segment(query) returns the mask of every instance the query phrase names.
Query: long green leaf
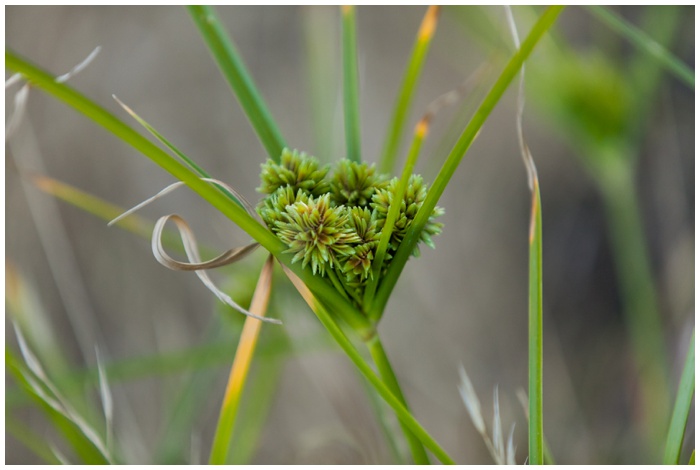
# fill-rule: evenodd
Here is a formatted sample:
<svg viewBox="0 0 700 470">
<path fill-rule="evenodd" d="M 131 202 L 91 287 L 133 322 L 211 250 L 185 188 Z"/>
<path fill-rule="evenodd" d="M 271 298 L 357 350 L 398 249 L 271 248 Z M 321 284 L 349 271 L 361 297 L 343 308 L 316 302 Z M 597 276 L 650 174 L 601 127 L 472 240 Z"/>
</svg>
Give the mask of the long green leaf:
<svg viewBox="0 0 700 470">
<path fill-rule="evenodd" d="M 303 270 L 299 264 L 292 264 L 292 255 L 284 253 L 286 245 L 244 210 L 211 185 L 201 180 L 196 174 L 106 110 L 65 84 L 56 82 L 53 76 L 34 66 L 10 51 L 6 51 L 6 68 L 22 74 L 36 86 L 63 101 L 108 130 L 155 162 L 164 169 L 186 184 L 223 214 L 234 222 L 277 258 L 299 276 L 320 299 L 334 306 L 334 311 L 357 332 L 360 337 L 368 337 L 372 329 L 366 318 L 360 313 L 329 284 L 323 279 L 313 274 L 310 267 Z"/>
<path fill-rule="evenodd" d="M 627 39 L 634 45 L 644 51 L 652 57 L 675 76 L 694 90 L 694 72 L 684 63 L 674 55 L 643 31 L 630 23 L 607 7 L 592 5 L 587 5 L 585 8 L 601 21 L 616 32 Z"/>
<path fill-rule="evenodd" d="M 680 457 L 686 426 L 694 396 L 695 384 L 695 367 L 694 342 L 695 336 L 693 331 L 688 350 L 680 382 L 669 428 L 667 437 L 663 463 L 666 465 L 674 465 L 679 464 Z"/>
<path fill-rule="evenodd" d="M 262 97 L 258 91 L 239 54 L 234 44 L 225 31 L 216 13 L 212 7 L 199 5 L 188 7 L 190 13 L 215 59 L 256 132 L 271 159 L 279 161 L 282 149 L 287 146 Z"/>
<path fill-rule="evenodd" d="M 304 40 L 306 56 L 306 64 L 304 76 L 311 104 L 313 129 L 315 148 L 313 154 L 323 162 L 329 162 L 334 160 L 336 131 L 334 116 L 339 86 L 336 76 L 340 61 L 337 53 L 336 34 L 336 8 L 312 6 L 303 8 L 304 32 Z"/>
<path fill-rule="evenodd" d="M 542 36 L 549 30 L 563 9 L 563 6 L 551 6 L 546 9 L 534 26 L 520 48 L 512 57 L 478 108 L 446 160 L 413 222 L 410 227 L 382 281 L 370 311 L 370 317 L 379 316 L 375 311 L 383 311 L 400 274 L 416 245 L 420 240 L 420 234 L 432 213 L 439 199 L 466 152 L 467 152 L 479 131 L 509 85 Z"/>
<path fill-rule="evenodd" d="M 373 275 L 370 279 L 366 288 L 364 298 L 364 305 L 371 305 L 374 296 L 381 277 L 380 274 L 384 263 L 387 250 L 396 220 L 398 216 L 404 197 L 408 183 L 419 154 L 427 129 L 427 125 L 423 119 L 417 127 L 402 173 L 399 183 L 396 187 L 381 234 L 375 257 L 372 266 Z M 373 310 L 370 315 L 370 319 L 375 322 L 378 322 L 383 311 Z"/>
<path fill-rule="evenodd" d="M 361 161 L 360 115 L 359 104 L 359 75 L 357 58 L 356 25 L 355 7 L 346 5 L 342 7 L 342 33 L 344 101 L 346 140 L 347 153 L 346 158 L 357 162 Z"/>
<path fill-rule="evenodd" d="M 435 32 L 439 10 L 438 6 L 433 5 L 429 7 L 422 21 L 399 91 L 382 154 L 378 167 L 380 173 L 391 173 L 394 168 L 402 134 L 406 121 L 410 113 L 410 107 L 417 88 L 416 85 L 423 69 L 424 62 Z"/>
<path fill-rule="evenodd" d="M 529 243 L 529 323 L 528 334 L 529 414 L 529 463 L 533 465 L 540 465 L 544 463 L 543 426 L 543 352 L 542 281 L 542 228 L 541 205 L 538 179 L 534 178 L 533 183 Z"/>
<path fill-rule="evenodd" d="M 151 125 L 129 107 L 123 103 L 115 96 L 115 100 L 140 124 L 154 136 L 158 140 L 169 149 L 194 171 L 204 178 L 212 178 L 206 171 L 169 141 Z M 215 186 L 218 188 L 231 199 L 242 207 L 245 207 L 241 201 L 232 193 L 222 186 L 215 183 Z"/>
</svg>

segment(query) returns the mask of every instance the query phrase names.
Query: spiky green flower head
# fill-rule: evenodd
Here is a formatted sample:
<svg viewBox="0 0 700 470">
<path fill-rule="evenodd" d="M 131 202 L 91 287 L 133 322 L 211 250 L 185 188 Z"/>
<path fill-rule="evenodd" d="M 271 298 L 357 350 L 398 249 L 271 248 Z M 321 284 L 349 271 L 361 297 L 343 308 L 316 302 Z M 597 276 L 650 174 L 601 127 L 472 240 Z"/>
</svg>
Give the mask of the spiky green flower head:
<svg viewBox="0 0 700 470">
<path fill-rule="evenodd" d="M 346 277 L 346 284 L 360 287 L 364 281 L 372 276 L 372 264 L 377 244 L 376 243 L 365 243 L 355 246 L 352 254 L 346 257 L 341 260 L 341 268 Z"/>
<path fill-rule="evenodd" d="M 362 243 L 377 243 L 380 238 L 380 231 L 378 227 L 377 221 L 372 212 L 368 208 L 356 207 L 352 207 L 349 211 L 350 215 L 349 222 L 354 231 L 359 237 Z"/>
<path fill-rule="evenodd" d="M 355 246 L 352 254 L 341 259 L 340 263 L 342 271 L 346 276 L 346 283 L 351 286 L 360 287 L 365 280 L 372 276 L 371 266 L 381 235 L 377 227 L 377 222 L 369 209 L 360 207 L 352 207 L 350 211 L 349 223 L 353 230 L 358 236 L 360 240 L 359 244 Z"/>
<path fill-rule="evenodd" d="M 357 206 L 367 207 L 376 191 L 386 187 L 388 183 L 388 176 L 377 174 L 374 166 L 343 159 L 339 161 L 330 183 L 333 198 L 335 203 L 339 205 L 344 205 L 352 207 Z"/>
<path fill-rule="evenodd" d="M 307 201 L 298 201 L 291 205 L 286 206 L 283 219 L 275 222 L 278 237 L 290 247 L 284 252 L 295 254 L 291 263 L 302 261 L 302 268 L 310 264 L 314 274 L 319 273 L 323 276 L 327 269 L 332 269 L 339 265 L 339 259 L 352 255 L 354 251 L 354 246 L 362 241 L 349 223 L 349 213 L 345 206 L 331 207 L 330 194 L 326 194 L 316 199 L 311 198 Z"/>
<path fill-rule="evenodd" d="M 286 221 L 284 216 L 287 207 L 297 202 L 309 202 L 311 197 L 304 190 L 299 189 L 295 192 L 294 188 L 288 184 L 280 187 L 273 193 L 263 199 L 256 209 L 258 213 L 269 228 L 275 233 L 277 232 L 276 221 Z"/>
<path fill-rule="evenodd" d="M 317 159 L 302 152 L 285 148 L 282 153 L 279 163 L 269 160 L 262 165 L 261 178 L 262 184 L 257 190 L 263 193 L 271 194 L 281 187 L 292 186 L 295 196 L 300 189 L 310 195 L 317 196 L 323 195 L 329 191 L 329 183 L 325 178 L 329 169 L 328 165 L 321 167 Z"/>
<path fill-rule="evenodd" d="M 409 179 L 404 196 L 401 202 L 399 213 L 395 222 L 390 241 L 390 247 L 395 253 L 424 201 L 427 194 L 427 188 L 421 176 L 413 174 Z M 381 230 L 384 226 L 395 191 L 399 183 L 399 178 L 393 178 L 385 189 L 380 190 L 373 196 L 371 205 L 377 222 L 377 227 Z M 434 247 L 431 237 L 440 233 L 443 225 L 434 220 L 445 212 L 442 208 L 435 207 L 420 236 L 421 240 L 429 246 Z M 417 245 L 412 254 L 419 257 L 420 252 Z"/>
</svg>

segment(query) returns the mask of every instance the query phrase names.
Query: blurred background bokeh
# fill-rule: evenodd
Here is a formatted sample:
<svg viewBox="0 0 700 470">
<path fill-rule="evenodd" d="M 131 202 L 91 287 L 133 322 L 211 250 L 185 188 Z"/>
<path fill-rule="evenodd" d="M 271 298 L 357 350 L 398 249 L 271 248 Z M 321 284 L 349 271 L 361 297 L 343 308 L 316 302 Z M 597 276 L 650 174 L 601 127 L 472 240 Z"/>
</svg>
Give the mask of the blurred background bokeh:
<svg viewBox="0 0 700 470">
<path fill-rule="evenodd" d="M 646 441 L 640 386 L 620 262 L 647 257 L 653 285 L 630 296 L 651 301 L 658 316 L 665 376 L 672 400 L 694 325 L 694 90 L 581 7 L 568 7 L 527 64 L 526 137 L 539 169 L 544 225 L 544 430 L 557 463 L 644 463 L 659 457 Z M 58 378 L 73 377 L 72 397 L 100 409 L 95 376 L 79 372 L 96 366 L 96 347 L 109 372 L 115 402 L 114 439 L 120 454 L 129 463 L 202 462 L 207 458 L 241 317 L 221 306 L 192 273 L 171 272 L 152 258 L 150 242 L 43 193 L 19 175 L 44 174 L 126 208 L 156 193 L 173 179 L 146 158 L 68 107 L 38 90 L 31 90 L 25 118 L 5 148 L 6 299 L 5 340 L 16 351 L 13 317 Z M 463 364 L 482 400 L 486 418 L 491 419 L 493 386 L 498 385 L 504 429 L 514 424 L 518 463 L 526 460 L 527 422 L 515 393 L 527 387 L 527 237 L 530 197 L 516 137 L 516 87 L 512 85 L 485 125 L 441 199 L 445 227 L 435 246 L 408 263 L 379 329 L 416 417 L 460 464 L 492 462 L 460 399 L 458 369 Z M 208 171 L 256 202 L 260 165 L 267 157 L 184 8 L 178 7 L 6 7 L 6 46 L 53 73 L 63 74 L 100 45 L 100 55 L 69 84 L 130 122 L 111 97 L 114 93 Z M 260 429 L 237 429 L 237 435 L 260 438 L 248 457 L 252 463 L 386 463 L 392 461 L 361 378 L 282 276 L 276 278 L 274 313 L 285 321 L 284 327 L 266 326 L 252 378 L 269 382 L 260 395 L 244 397 L 244 407 L 258 417 Z M 331 162 L 344 157 L 339 9 L 330 7 L 249 7 L 219 7 L 219 12 L 289 145 Z M 513 49 L 502 7 L 445 7 L 442 14 L 409 120 L 415 124 L 433 98 L 455 87 L 485 61 L 491 66 L 472 96 L 437 116 L 417 168 L 431 182 L 460 130 Z M 357 11 L 363 158 L 377 162 L 399 85 L 424 7 L 360 7 Z M 247 242 L 247 235 L 186 188 L 142 210 L 150 220 L 172 212 L 187 218 L 202 244 L 222 250 Z M 694 7 L 614 7 L 694 70 L 695 51 Z M 6 414 L 74 458 L 42 413 L 6 375 Z M 259 253 L 248 261 L 212 275 L 240 298 L 249 297 L 264 257 Z M 642 251 L 625 258 L 625 231 L 614 222 L 637 207 Z M 35 463 L 41 461 L 10 433 L 6 435 L 6 463 Z M 523 38 L 540 10 L 515 6 L 514 15 Z M 632 184 L 607 176 L 622 164 Z M 617 191 L 629 205 L 610 207 Z M 11 111 L 14 88 L 6 93 L 6 117 Z M 693 418 L 686 439 L 694 443 Z M 629 270 L 646 270 L 644 261 Z"/>
</svg>

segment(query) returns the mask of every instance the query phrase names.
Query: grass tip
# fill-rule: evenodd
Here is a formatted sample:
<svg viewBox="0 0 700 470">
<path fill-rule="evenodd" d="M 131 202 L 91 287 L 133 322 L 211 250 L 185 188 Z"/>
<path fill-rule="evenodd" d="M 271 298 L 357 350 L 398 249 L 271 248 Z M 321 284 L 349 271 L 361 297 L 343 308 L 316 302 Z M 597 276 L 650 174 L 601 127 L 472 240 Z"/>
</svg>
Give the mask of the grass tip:
<svg viewBox="0 0 700 470">
<path fill-rule="evenodd" d="M 427 41 L 431 39 L 435 33 L 440 7 L 436 5 L 429 6 L 425 16 L 421 24 L 418 35 L 420 41 Z"/>
</svg>

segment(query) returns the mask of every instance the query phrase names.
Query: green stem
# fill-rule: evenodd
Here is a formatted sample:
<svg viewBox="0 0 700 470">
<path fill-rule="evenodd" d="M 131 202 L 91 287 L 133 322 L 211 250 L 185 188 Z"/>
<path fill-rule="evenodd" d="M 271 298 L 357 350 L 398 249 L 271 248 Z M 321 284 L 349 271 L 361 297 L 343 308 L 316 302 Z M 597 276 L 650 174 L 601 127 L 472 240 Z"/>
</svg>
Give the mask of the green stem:
<svg viewBox="0 0 700 470">
<path fill-rule="evenodd" d="M 336 26 L 334 21 L 336 17 L 336 9 L 312 6 L 305 7 L 303 11 L 306 64 L 305 68 L 307 88 L 311 103 L 311 114 L 315 147 L 315 156 L 325 163 L 333 160 L 335 135 L 334 114 L 334 106 L 337 96 L 337 88 L 338 56 L 336 48 Z"/>
<path fill-rule="evenodd" d="M 453 460 L 448 455 L 411 414 L 402 403 L 379 377 L 375 373 L 328 312 L 323 303 L 316 299 L 304 284 L 289 271 L 285 271 L 289 278 L 324 326 L 345 353 L 385 401 L 395 412 L 398 418 L 436 457 L 439 461 L 445 464 L 454 464 Z M 377 332 L 373 332 L 368 338 L 374 336 Z"/>
<path fill-rule="evenodd" d="M 535 177 L 532 194 L 533 200 L 531 218 L 529 249 L 529 323 L 528 345 L 529 379 L 529 464 L 534 465 L 540 465 L 544 463 L 543 424 L 543 328 L 542 305 L 542 229 L 541 204 L 538 181 Z"/>
<path fill-rule="evenodd" d="M 356 24 L 355 6 L 342 6 L 342 36 L 344 91 L 344 100 L 347 158 L 356 162 L 361 161 L 360 117 L 359 106 L 359 73 L 357 59 Z"/>
<path fill-rule="evenodd" d="M 350 301 L 348 294 L 338 278 L 332 266 L 331 268 L 326 271 L 331 282 L 336 289 L 346 300 Z"/>
<path fill-rule="evenodd" d="M 384 406 L 377 392 L 367 380 L 362 375 L 361 381 L 365 389 L 375 416 L 388 444 L 390 452 L 395 464 L 401 464 L 403 461 L 397 441 L 397 436 L 390 427 L 387 418 L 387 414 L 385 411 Z"/>
<path fill-rule="evenodd" d="M 695 339 L 694 331 L 693 331 L 688 350 L 679 386 L 666 441 L 666 444 L 663 463 L 666 465 L 675 465 L 679 464 L 684 435 L 694 395 L 695 385 L 695 357 L 694 353 Z"/>
<path fill-rule="evenodd" d="M 376 336 L 365 342 L 384 382 L 394 395 L 410 413 L 410 410 L 394 372 L 378 335 L 374 335 Z M 401 422 L 401 426 L 408 442 L 415 464 L 430 464 L 428 457 L 419 439 L 412 433 L 411 429 Z"/>
<path fill-rule="evenodd" d="M 398 217 L 406 189 L 409 180 L 416 162 L 426 133 L 427 125 L 419 126 L 416 132 L 404 166 L 401 178 L 395 190 L 384 225 L 382 228 L 381 235 L 374 260 L 371 269 L 373 274 L 366 287 L 364 297 L 363 305 L 370 305 L 374 300 L 375 293 L 380 280 L 381 271 L 383 267 L 386 254 L 396 220 Z M 370 310 L 370 320 L 376 323 L 380 320 L 384 310 Z"/>
<path fill-rule="evenodd" d="M 552 6 L 547 8 L 535 24 L 520 48 L 512 57 L 478 108 L 453 149 L 448 156 L 419 211 L 409 229 L 397 252 L 394 256 L 386 274 L 383 278 L 370 312 L 370 317 L 380 316 L 386 305 L 400 274 L 416 245 L 420 240 L 420 234 L 428 221 L 439 199 L 466 152 L 470 147 L 476 136 L 493 109 L 540 39 L 551 27 L 564 7 L 560 6 Z"/>
<path fill-rule="evenodd" d="M 614 154 L 606 156 L 607 165 L 605 171 L 599 172 L 598 180 L 601 186 L 608 227 L 614 254 L 618 281 L 621 290 L 623 310 L 631 341 L 633 354 L 641 384 L 642 407 L 650 444 L 659 442 L 666 424 L 670 399 L 666 369 L 667 360 L 662 334 L 662 323 L 659 313 L 655 286 L 644 240 L 644 229 L 634 183 L 634 170 L 630 159 L 624 155 L 625 151 L 617 149 Z"/>
<path fill-rule="evenodd" d="M 212 6 L 188 6 L 188 8 L 193 20 L 198 27 L 212 55 L 218 64 L 223 74 L 229 83 L 259 138 L 271 158 L 275 161 L 279 161 L 282 150 L 286 146 L 285 142 L 264 101 L 257 89 L 234 44 L 221 24 Z"/>
</svg>

